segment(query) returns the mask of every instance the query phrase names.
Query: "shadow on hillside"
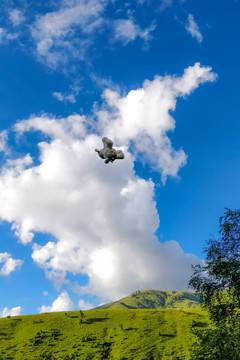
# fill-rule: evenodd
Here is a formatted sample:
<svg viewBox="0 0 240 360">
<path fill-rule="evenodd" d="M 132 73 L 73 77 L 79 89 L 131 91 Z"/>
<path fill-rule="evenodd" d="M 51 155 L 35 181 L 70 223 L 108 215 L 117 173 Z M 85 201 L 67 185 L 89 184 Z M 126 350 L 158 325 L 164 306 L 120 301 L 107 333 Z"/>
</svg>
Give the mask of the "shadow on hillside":
<svg viewBox="0 0 240 360">
<path fill-rule="evenodd" d="M 209 325 L 205 322 L 197 321 L 193 320 L 192 323 L 192 327 L 197 327 L 204 328 L 208 326 Z"/>
<path fill-rule="evenodd" d="M 84 323 L 87 324 L 91 324 L 97 322 L 105 322 L 103 321 L 110 319 L 108 318 L 89 318 L 85 320 Z"/>
<path fill-rule="evenodd" d="M 0 337 L 5 337 L 9 335 L 4 332 L 0 332 Z"/>
<path fill-rule="evenodd" d="M 34 346 L 35 346 L 42 344 L 47 338 L 48 342 L 50 340 L 59 340 L 59 339 L 63 334 L 57 329 L 51 329 L 51 331 L 44 331 L 40 330 L 34 337 L 30 339 L 30 344 Z"/>
<path fill-rule="evenodd" d="M 33 324 L 38 324 L 43 323 L 45 322 L 41 319 L 39 320 L 35 320 L 34 319 Z"/>
<path fill-rule="evenodd" d="M 67 317 L 70 318 L 79 318 L 79 316 L 77 315 L 69 315 L 68 313 Z"/>
<path fill-rule="evenodd" d="M 0 332 L 0 341 L 1 339 L 8 340 L 12 340 L 14 338 L 11 334 L 3 332 Z M 0 356 L 0 360 L 3 360 L 1 358 Z"/>
</svg>

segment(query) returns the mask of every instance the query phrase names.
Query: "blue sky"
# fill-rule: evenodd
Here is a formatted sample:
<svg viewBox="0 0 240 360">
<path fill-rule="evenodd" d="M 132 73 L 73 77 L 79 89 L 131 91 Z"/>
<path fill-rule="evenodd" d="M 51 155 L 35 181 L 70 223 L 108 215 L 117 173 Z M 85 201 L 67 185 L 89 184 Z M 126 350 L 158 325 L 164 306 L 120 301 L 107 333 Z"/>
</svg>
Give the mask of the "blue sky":
<svg viewBox="0 0 240 360">
<path fill-rule="evenodd" d="M 139 0 L 132 2 L 101 0 L 58 0 L 33 2 L 25 0 L 6 1 L 0 4 L 0 168 L 0 287 L 1 291 L 0 316 L 90 308 L 100 303 L 117 299 L 139 289 L 186 289 L 191 272 L 191 264 L 196 264 L 205 258 L 202 250 L 208 237 L 218 236 L 218 220 L 226 208 L 238 208 L 240 175 L 239 166 L 240 148 L 239 135 L 239 92 L 240 70 L 239 23 L 240 1 Z M 114 140 L 114 146 L 124 151 L 126 159 L 105 165 L 93 150 L 102 146 L 101 139 L 104 135 Z"/>
</svg>

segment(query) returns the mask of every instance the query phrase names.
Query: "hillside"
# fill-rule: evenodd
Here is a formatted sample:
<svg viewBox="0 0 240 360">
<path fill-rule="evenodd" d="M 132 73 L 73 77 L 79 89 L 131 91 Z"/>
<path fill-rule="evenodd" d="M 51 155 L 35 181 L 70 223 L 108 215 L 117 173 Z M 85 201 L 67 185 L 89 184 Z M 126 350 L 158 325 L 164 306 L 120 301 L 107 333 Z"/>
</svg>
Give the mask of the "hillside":
<svg viewBox="0 0 240 360">
<path fill-rule="evenodd" d="M 194 294 L 189 292 L 181 291 L 169 291 L 147 290 L 143 290 L 132 294 L 117 301 L 113 302 L 97 307 L 97 309 L 149 309 L 172 308 L 195 308 L 199 306 L 199 298 Z"/>
<path fill-rule="evenodd" d="M 84 360 L 168 360 L 190 360 L 190 347 L 195 340 L 192 330 L 192 325 L 196 328 L 208 326 L 208 320 L 207 313 L 199 309 L 188 310 L 172 309 L 150 310 L 92 310 L 81 312 L 53 313 L 5 318 L 0 319 L 0 360 L 54 360 L 58 359 L 69 360 L 77 359 Z"/>
</svg>

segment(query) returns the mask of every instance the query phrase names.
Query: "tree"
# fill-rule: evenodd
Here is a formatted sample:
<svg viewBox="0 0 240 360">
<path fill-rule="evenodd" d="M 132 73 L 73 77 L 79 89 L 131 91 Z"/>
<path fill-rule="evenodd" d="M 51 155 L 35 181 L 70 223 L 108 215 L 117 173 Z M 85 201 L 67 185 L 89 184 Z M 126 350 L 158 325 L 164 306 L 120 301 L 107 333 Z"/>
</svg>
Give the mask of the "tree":
<svg viewBox="0 0 240 360">
<path fill-rule="evenodd" d="M 84 314 L 82 310 L 80 308 L 79 313 L 80 317 L 79 324 L 81 324 L 82 323 L 84 318 Z"/>
<path fill-rule="evenodd" d="M 194 288 L 196 292 L 200 297 L 200 301 L 203 307 L 208 310 L 210 319 L 213 326 L 207 329 L 195 332 L 198 337 L 199 342 L 194 351 L 192 359 L 197 360 L 203 359 L 224 360 L 240 360 L 240 348 L 239 344 L 240 340 L 240 210 L 234 210 L 226 209 L 224 215 L 220 217 L 219 224 L 220 239 L 209 239 L 205 248 L 206 259 L 201 265 L 193 266 L 193 274 L 190 280 L 189 285 Z"/>
</svg>

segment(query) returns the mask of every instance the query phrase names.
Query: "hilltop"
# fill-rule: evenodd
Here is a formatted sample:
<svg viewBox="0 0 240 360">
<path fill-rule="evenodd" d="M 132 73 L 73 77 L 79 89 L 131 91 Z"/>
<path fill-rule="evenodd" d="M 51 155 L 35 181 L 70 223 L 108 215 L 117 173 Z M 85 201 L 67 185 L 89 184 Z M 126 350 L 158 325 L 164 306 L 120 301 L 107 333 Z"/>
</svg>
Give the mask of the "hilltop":
<svg viewBox="0 0 240 360">
<path fill-rule="evenodd" d="M 189 292 L 183 291 L 170 291 L 148 290 L 144 290 L 142 291 L 137 291 L 134 293 L 117 301 L 105 304 L 98 307 L 95 309 L 153 309 L 180 308 L 184 309 L 189 308 L 195 308 L 199 306 L 199 298 L 194 294 Z"/>
</svg>

